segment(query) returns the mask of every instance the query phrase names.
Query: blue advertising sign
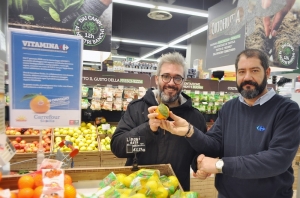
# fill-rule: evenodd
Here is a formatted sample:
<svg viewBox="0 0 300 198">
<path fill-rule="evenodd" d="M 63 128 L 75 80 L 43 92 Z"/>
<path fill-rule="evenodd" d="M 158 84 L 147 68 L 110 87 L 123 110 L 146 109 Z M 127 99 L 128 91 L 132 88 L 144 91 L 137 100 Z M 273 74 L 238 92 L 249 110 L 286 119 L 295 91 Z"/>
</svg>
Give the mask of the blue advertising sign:
<svg viewBox="0 0 300 198">
<path fill-rule="evenodd" d="M 82 68 L 82 58 L 83 42 L 82 37 L 59 34 L 31 31 L 13 29 L 9 29 L 10 56 L 9 61 L 10 102 L 10 125 L 14 127 L 62 127 L 79 126 L 81 121 L 81 90 Z"/>
</svg>

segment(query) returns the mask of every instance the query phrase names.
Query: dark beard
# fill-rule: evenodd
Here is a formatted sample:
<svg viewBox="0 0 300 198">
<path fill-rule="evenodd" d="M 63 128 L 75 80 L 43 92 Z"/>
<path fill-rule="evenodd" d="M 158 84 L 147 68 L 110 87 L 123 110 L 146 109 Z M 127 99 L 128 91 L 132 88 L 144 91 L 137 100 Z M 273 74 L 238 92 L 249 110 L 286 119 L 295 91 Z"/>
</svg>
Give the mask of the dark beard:
<svg viewBox="0 0 300 198">
<path fill-rule="evenodd" d="M 240 86 L 237 85 L 237 88 L 239 92 L 244 98 L 248 99 L 252 99 L 256 97 L 262 93 L 265 89 L 267 84 L 267 77 L 265 76 L 261 84 L 259 85 L 258 83 L 251 81 L 245 81 L 240 84 Z M 242 87 L 246 85 L 252 85 L 256 88 L 252 90 L 248 89 L 244 90 Z"/>
<path fill-rule="evenodd" d="M 174 102 L 178 99 L 181 92 L 181 90 L 180 90 L 175 86 L 164 86 L 163 89 L 170 88 L 175 90 L 176 91 L 178 92 L 173 96 L 168 95 L 163 92 L 164 91 L 159 88 L 159 90 L 158 88 L 160 98 L 162 103 L 167 104 L 173 103 Z"/>
</svg>

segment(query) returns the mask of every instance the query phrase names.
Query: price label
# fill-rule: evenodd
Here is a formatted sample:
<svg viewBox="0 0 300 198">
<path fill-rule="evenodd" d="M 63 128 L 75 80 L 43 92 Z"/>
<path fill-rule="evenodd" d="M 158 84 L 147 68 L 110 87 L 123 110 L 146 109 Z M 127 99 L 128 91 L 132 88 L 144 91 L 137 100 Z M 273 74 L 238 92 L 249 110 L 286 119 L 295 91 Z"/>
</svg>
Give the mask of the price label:
<svg viewBox="0 0 300 198">
<path fill-rule="evenodd" d="M 105 130 L 109 130 L 110 128 L 110 124 L 102 124 L 102 129 Z"/>
<path fill-rule="evenodd" d="M 126 152 L 128 153 L 145 152 L 145 138 L 142 136 L 136 136 L 132 137 L 129 137 L 125 140 L 127 141 L 126 148 Z"/>
</svg>

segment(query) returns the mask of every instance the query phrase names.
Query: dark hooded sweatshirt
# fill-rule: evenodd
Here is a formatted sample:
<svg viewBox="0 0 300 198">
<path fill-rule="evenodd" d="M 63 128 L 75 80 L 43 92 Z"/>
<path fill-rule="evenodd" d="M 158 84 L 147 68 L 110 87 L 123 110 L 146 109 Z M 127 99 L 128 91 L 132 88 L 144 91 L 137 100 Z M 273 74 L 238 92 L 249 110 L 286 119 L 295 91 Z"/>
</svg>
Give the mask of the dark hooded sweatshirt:
<svg viewBox="0 0 300 198">
<path fill-rule="evenodd" d="M 194 158 L 197 154 L 185 137 L 174 135 L 160 128 L 159 128 L 157 132 L 152 132 L 149 126 L 148 111 L 149 107 L 158 105 L 153 92 L 152 89 L 148 89 L 144 97 L 129 104 L 126 111 L 119 122 L 111 141 L 111 150 L 118 158 L 127 158 L 126 166 L 129 166 L 133 164 L 133 160 L 134 154 L 126 154 L 126 138 L 134 136 L 144 136 L 146 144 L 146 151 L 144 152 L 137 153 L 138 163 L 140 165 L 167 164 L 170 163 L 180 183 L 185 191 L 190 190 L 190 166 Z M 181 94 L 187 101 L 177 107 L 169 108 L 174 114 L 183 118 L 202 131 L 206 131 L 206 123 L 202 114 L 192 106 L 192 102 L 190 97 L 183 93 Z"/>
</svg>

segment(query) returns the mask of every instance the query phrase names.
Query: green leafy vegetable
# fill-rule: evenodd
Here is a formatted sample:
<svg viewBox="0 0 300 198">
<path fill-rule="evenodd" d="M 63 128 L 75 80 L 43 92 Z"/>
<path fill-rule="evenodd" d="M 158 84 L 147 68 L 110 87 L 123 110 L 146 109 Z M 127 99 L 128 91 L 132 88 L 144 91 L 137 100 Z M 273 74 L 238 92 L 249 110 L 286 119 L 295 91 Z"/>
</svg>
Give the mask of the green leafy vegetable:
<svg viewBox="0 0 300 198">
<path fill-rule="evenodd" d="M 34 21 L 34 16 L 32 15 L 24 15 L 20 14 L 19 17 L 27 21 Z"/>
<path fill-rule="evenodd" d="M 27 11 L 28 5 L 28 0 L 9 0 L 9 8 L 18 13 L 23 13 L 26 9 Z"/>
<path fill-rule="evenodd" d="M 60 22 L 60 16 L 59 15 L 53 8 L 49 7 L 49 13 L 50 15 L 55 21 Z"/>
<path fill-rule="evenodd" d="M 71 13 L 76 11 L 83 5 L 84 1 L 85 0 L 37 0 L 39 4 L 45 11 L 49 12 L 50 16 L 56 21 L 59 22 L 61 17 L 61 14 L 66 13 Z"/>
</svg>

